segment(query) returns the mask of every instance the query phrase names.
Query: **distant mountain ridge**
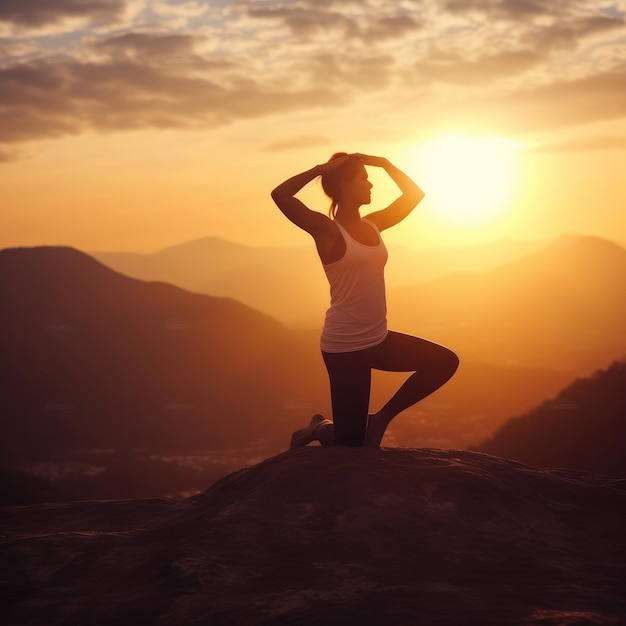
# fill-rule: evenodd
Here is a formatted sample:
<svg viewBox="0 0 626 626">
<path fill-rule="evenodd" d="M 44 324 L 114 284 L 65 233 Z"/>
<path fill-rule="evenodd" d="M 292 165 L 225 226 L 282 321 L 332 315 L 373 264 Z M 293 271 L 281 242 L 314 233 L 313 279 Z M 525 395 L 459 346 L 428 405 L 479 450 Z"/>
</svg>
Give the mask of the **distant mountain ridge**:
<svg viewBox="0 0 626 626">
<path fill-rule="evenodd" d="M 287 444 L 291 431 L 309 419 L 312 412 L 330 414 L 328 382 L 319 351 L 319 331 L 297 331 L 233 299 L 199 294 L 162 282 L 147 282 L 125 276 L 73 248 L 45 246 L 0 250 L 0 451 L 5 459 L 44 455 L 51 450 L 108 448 L 185 449 L 240 447 L 264 439 L 279 449 Z M 581 266 L 577 276 L 588 266 L 590 275 L 576 287 L 578 306 L 563 307 L 558 297 L 552 304 L 563 328 L 541 328 L 550 318 L 536 317 L 534 323 L 523 298 L 531 299 L 535 288 L 518 293 L 519 285 L 510 279 L 517 272 L 525 278 L 529 266 L 548 276 L 540 252 L 530 259 L 489 273 L 442 279 L 432 284 L 457 284 L 454 297 L 420 286 L 418 308 L 402 325 L 391 326 L 451 345 L 462 357 L 459 372 L 444 388 L 406 412 L 392 424 L 387 445 L 474 446 L 510 416 L 528 410 L 572 380 L 579 363 L 562 362 L 570 349 L 579 348 L 568 337 L 580 338 L 580 323 L 588 334 L 583 337 L 600 356 L 610 354 L 602 342 L 622 332 L 619 286 L 608 269 L 620 264 L 623 252 L 598 241 L 586 242 L 591 252 L 581 256 L 576 240 L 561 242 L 576 258 L 565 267 Z M 520 347 L 532 353 L 553 344 L 555 359 L 542 368 L 529 363 L 518 365 L 477 358 L 495 347 L 499 356 L 517 334 Z M 613 310 L 607 311 L 600 304 L 593 315 L 580 316 L 586 283 L 595 278 L 601 266 L 607 274 L 596 287 L 616 290 Z M 403 375 L 380 375 L 373 383 L 372 406 L 377 406 L 397 388 Z M 492 304 L 482 298 L 494 284 L 513 302 Z M 555 280 L 542 278 L 548 299 Z M 598 265 L 597 245 L 609 259 Z M 609 349 L 626 354 L 614 340 Z M 558 259 L 570 258 L 555 250 L 548 251 Z M 429 319 L 441 324 L 439 328 L 427 328 Z M 471 340 L 483 351 L 472 354 Z M 501 306 L 491 319 L 484 313 Z M 464 327 L 458 323 L 474 319 L 475 324 Z M 510 318 L 501 319 L 509 306 Z M 457 341 L 450 331 L 459 331 Z"/>
<path fill-rule="evenodd" d="M 626 358 L 621 362 L 615 362 L 609 368 L 597 372 L 591 377 L 578 379 L 555 396 L 524 415 L 510 420 L 502 426 L 486 441 L 478 449 L 484 452 L 517 460 L 521 462 L 544 467 L 568 467 L 626 478 Z"/>
<path fill-rule="evenodd" d="M 126 275 L 145 280 L 158 280 L 175 284 L 195 292 L 209 295 L 231 297 L 282 321 L 296 321 L 306 319 L 319 323 L 325 309 L 328 289 L 319 260 L 312 245 L 310 249 L 295 247 L 286 248 L 274 247 L 264 247 L 256 248 L 231 242 L 215 237 L 204 237 L 199 239 L 168 247 L 152 254 L 95 252 L 91 254 L 106 265 Z"/>
<path fill-rule="evenodd" d="M 7 455 L 52 448 L 127 447 L 218 447 L 249 442 L 265 436 L 287 440 L 295 411 L 285 412 L 284 404 L 292 396 L 304 403 L 321 388 L 323 372 L 311 359 L 304 358 L 295 368 L 288 355 L 293 349 L 304 355 L 315 349 L 275 320 L 231 299 L 196 294 L 163 282 L 150 283 L 123 276 L 78 250 L 65 247 L 11 248 L 0 251 L 0 323 L 1 449 Z M 248 416 L 246 424 L 238 421 L 239 414 Z"/>
<path fill-rule="evenodd" d="M 147 282 L 123 276 L 82 252 L 66 247 L 38 247 L 0 250 L 0 292 L 4 305 L 0 311 L 2 415 L 0 422 L 7 454 L 58 448 L 159 447 L 193 449 L 226 446 L 242 446 L 263 437 L 285 446 L 291 431 L 316 412 L 330 414 L 328 382 L 319 351 L 319 331 L 292 331 L 277 321 L 231 299 L 201 295 L 161 282 Z M 529 408 L 564 384 L 563 374 L 529 368 L 522 370 L 469 363 L 465 360 L 457 377 L 441 394 L 417 406 L 415 416 L 407 414 L 393 424 L 398 444 L 428 441 L 460 446 L 479 441 L 507 416 Z M 397 378 L 390 382 L 375 380 L 372 402 L 378 405 L 401 384 Z M 495 386 L 502 391 L 499 397 L 492 397 L 487 408 L 484 400 Z M 241 414 L 249 421 L 240 425 Z"/>
<path fill-rule="evenodd" d="M 235 298 L 286 323 L 298 325 L 319 326 L 328 305 L 328 286 L 312 239 L 309 246 L 273 247 L 258 247 L 246 246 L 215 237 L 205 237 L 171 246 L 150 254 L 115 252 L 89 252 L 97 259 L 119 272 L 144 280 L 160 280 L 173 283 L 196 292 Z M 497 241 L 492 243 L 455 248 L 418 251 L 391 243 L 386 273 L 388 286 L 395 286 L 423 282 L 461 268 L 483 271 L 536 249 L 541 245 L 535 242 Z"/>
<path fill-rule="evenodd" d="M 570 371 L 573 376 L 605 366 L 626 350 L 626 337 L 621 320 L 626 318 L 626 250 L 617 244 L 598 237 L 572 234 L 564 235 L 545 245 L 538 242 L 497 242 L 481 246 L 469 246 L 458 250 L 417 252 L 391 244 L 387 270 L 389 327 L 439 341 L 456 349 L 466 359 L 504 365 L 515 365 Z M 121 253 L 94 253 L 101 261 L 122 272 L 147 279 L 167 280 L 198 292 L 233 297 L 288 324 L 320 328 L 328 302 L 328 287 L 313 246 L 286 248 L 252 248 L 212 238 L 203 238 L 165 249 L 152 255 L 125 255 Z"/>
<path fill-rule="evenodd" d="M 417 286 L 389 289 L 390 324 L 418 335 L 434 328 L 441 341 L 457 347 L 473 360 L 478 358 L 491 362 L 547 367 L 586 373 L 603 366 L 626 353 L 626 330 L 622 321 L 626 318 L 626 250 L 614 243 L 597 237 L 565 236 L 543 249 L 482 274 L 460 273 Z"/>
</svg>

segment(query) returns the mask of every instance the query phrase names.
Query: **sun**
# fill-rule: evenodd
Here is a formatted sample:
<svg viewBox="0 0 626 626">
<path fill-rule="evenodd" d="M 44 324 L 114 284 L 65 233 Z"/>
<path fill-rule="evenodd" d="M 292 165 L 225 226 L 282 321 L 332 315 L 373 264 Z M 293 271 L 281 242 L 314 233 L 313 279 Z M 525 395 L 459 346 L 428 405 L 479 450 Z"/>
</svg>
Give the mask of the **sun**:
<svg viewBox="0 0 626 626">
<path fill-rule="evenodd" d="M 518 153 L 521 147 L 519 143 L 499 137 L 480 137 L 456 134 L 439 135 L 417 147 L 414 158 L 415 166 L 415 178 L 426 193 L 426 207 L 438 217 L 458 225 L 487 223 L 493 220 L 506 209 L 516 192 L 518 169 Z"/>
</svg>

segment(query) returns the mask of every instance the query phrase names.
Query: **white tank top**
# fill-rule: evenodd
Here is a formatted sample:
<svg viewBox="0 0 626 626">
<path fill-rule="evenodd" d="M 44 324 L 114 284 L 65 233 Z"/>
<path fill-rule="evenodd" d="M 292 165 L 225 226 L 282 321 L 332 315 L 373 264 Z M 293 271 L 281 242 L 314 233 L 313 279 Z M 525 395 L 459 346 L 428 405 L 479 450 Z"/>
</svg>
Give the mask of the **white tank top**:
<svg viewBox="0 0 626 626">
<path fill-rule="evenodd" d="M 388 254 L 377 227 L 371 221 L 364 219 L 376 232 L 379 242 L 374 246 L 365 245 L 353 239 L 345 229 L 335 220 L 337 226 L 345 241 L 346 250 L 344 256 L 336 262 L 323 265 L 330 287 L 331 302 L 325 318 L 320 344 L 321 349 L 326 352 L 349 352 L 363 349 L 376 345 L 384 340 L 387 334 L 386 303 L 384 275 L 384 268 Z"/>
</svg>

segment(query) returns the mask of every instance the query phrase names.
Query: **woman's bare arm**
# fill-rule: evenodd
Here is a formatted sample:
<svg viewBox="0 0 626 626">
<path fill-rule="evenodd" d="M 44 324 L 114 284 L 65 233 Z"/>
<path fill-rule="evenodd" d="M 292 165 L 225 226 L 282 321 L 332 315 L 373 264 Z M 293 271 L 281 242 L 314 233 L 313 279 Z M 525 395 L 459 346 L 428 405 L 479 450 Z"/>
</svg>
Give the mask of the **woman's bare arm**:
<svg viewBox="0 0 626 626">
<path fill-rule="evenodd" d="M 343 164 L 348 157 L 340 157 L 328 162 L 305 171 L 286 180 L 275 188 L 271 193 L 272 198 L 278 207 L 289 220 L 315 237 L 323 230 L 328 228 L 329 218 L 321 213 L 310 209 L 295 196 L 303 187 L 315 178 Z"/>
<path fill-rule="evenodd" d="M 377 211 L 366 216 L 367 219 L 375 223 L 379 230 L 383 230 L 395 225 L 407 217 L 422 199 L 425 195 L 424 191 L 407 175 L 383 157 L 378 157 L 360 154 L 356 154 L 362 161 L 364 165 L 382 167 L 399 188 L 402 195 L 384 209 Z"/>
</svg>

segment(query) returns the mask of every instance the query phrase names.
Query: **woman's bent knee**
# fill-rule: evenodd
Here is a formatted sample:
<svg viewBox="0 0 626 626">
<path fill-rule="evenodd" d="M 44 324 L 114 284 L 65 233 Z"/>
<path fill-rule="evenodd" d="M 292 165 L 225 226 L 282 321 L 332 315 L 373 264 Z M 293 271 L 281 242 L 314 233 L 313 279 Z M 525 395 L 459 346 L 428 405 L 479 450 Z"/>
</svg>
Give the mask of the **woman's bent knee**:
<svg viewBox="0 0 626 626">
<path fill-rule="evenodd" d="M 446 348 L 447 353 L 446 366 L 448 374 L 446 380 L 448 380 L 454 375 L 458 368 L 460 363 L 460 360 L 456 353 Z"/>
</svg>

